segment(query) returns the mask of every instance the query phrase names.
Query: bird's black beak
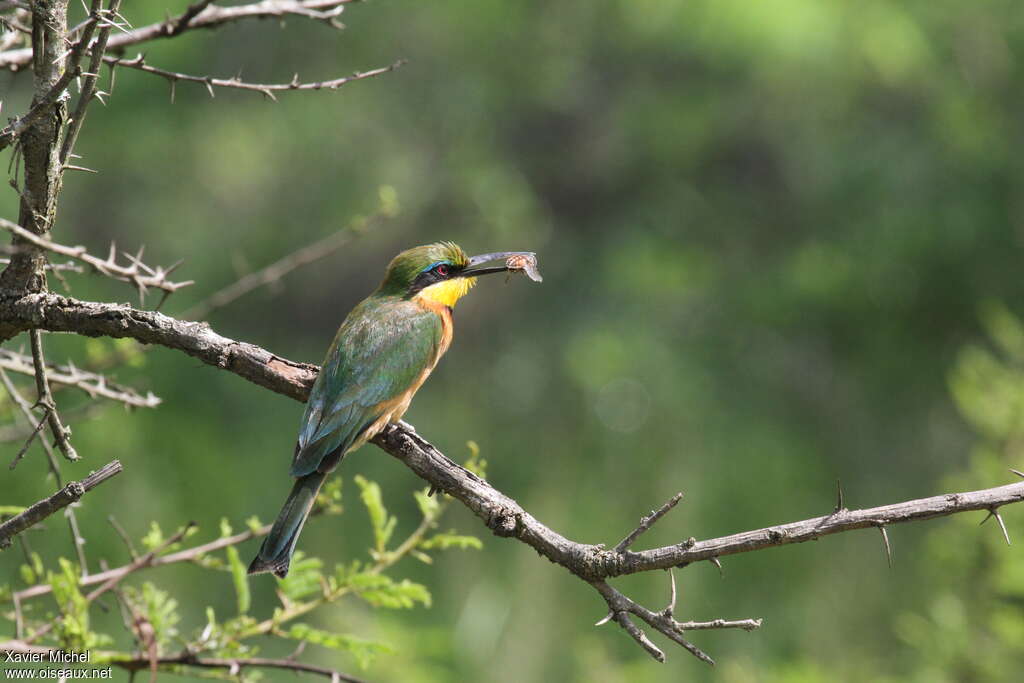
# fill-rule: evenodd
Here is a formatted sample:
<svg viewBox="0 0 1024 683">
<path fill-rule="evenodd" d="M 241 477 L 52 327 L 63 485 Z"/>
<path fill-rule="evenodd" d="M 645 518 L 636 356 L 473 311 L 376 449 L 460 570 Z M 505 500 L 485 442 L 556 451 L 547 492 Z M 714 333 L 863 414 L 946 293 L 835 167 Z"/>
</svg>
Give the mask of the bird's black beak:
<svg viewBox="0 0 1024 683">
<path fill-rule="evenodd" d="M 463 270 L 457 274 L 461 277 L 476 277 L 482 275 L 505 272 L 522 272 L 536 282 L 540 282 L 542 278 L 537 268 L 536 254 L 532 252 L 496 252 L 471 257 Z M 504 264 L 499 266 L 479 267 L 484 264 L 498 260 L 505 260 Z"/>
</svg>

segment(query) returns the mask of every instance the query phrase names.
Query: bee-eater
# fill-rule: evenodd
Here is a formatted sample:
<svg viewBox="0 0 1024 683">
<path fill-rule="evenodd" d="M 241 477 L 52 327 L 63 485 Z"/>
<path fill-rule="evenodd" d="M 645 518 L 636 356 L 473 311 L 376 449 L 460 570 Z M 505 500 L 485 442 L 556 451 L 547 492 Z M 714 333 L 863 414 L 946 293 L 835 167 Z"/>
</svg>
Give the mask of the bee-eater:
<svg viewBox="0 0 1024 683">
<path fill-rule="evenodd" d="M 476 276 L 513 270 L 526 272 L 532 279 L 539 280 L 532 252 L 500 252 L 468 258 L 462 249 L 449 241 L 404 250 L 392 260 L 378 289 L 354 308 L 340 325 L 313 386 L 301 422 L 290 473 L 296 480 L 287 500 L 247 571 L 251 574 L 269 572 L 285 577 L 299 535 L 323 481 L 345 455 L 375 437 L 387 424 L 400 420 L 414 396 L 449 347 L 453 333 L 452 310 L 458 300 L 474 286 Z M 486 267 L 481 265 L 506 258 L 506 265 Z"/>
</svg>

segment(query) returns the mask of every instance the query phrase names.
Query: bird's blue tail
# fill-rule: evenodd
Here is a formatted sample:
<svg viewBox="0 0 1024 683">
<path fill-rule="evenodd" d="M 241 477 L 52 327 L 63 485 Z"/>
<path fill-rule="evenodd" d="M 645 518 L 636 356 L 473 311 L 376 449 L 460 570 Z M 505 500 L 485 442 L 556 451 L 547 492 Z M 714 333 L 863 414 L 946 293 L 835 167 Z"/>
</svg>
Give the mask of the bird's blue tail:
<svg viewBox="0 0 1024 683">
<path fill-rule="evenodd" d="M 297 479 L 269 534 L 264 540 L 257 555 L 248 568 L 248 574 L 271 572 L 282 578 L 287 575 L 291 558 L 299 535 L 319 490 L 327 474 L 315 471 Z"/>
</svg>

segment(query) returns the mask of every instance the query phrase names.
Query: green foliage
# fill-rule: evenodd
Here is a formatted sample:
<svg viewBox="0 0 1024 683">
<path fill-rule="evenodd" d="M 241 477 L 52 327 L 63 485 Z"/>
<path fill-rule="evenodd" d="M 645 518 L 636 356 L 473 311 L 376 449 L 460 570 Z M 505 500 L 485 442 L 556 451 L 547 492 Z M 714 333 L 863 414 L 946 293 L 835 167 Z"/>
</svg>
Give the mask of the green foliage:
<svg viewBox="0 0 1024 683">
<path fill-rule="evenodd" d="M 348 589 L 373 606 L 395 609 L 403 608 L 408 609 L 419 603 L 426 607 L 431 606 L 431 597 L 427 588 L 420 584 L 412 582 L 407 579 L 397 582 L 385 575 L 379 573 L 372 567 L 367 568 L 357 561 L 347 566 L 338 565 L 333 576 L 332 589 Z"/>
<path fill-rule="evenodd" d="M 333 633 L 311 627 L 305 624 L 294 624 L 286 633 L 287 637 L 349 653 L 353 655 L 360 666 L 365 669 L 372 663 L 375 657 L 381 654 L 391 654 L 394 650 L 385 644 L 358 638 L 348 635 Z"/>
<path fill-rule="evenodd" d="M 125 597 L 129 604 L 146 619 L 153 629 L 156 642 L 161 646 L 168 646 L 178 635 L 177 626 L 180 621 L 180 617 L 177 611 L 178 602 L 165 591 L 157 588 L 153 583 L 147 581 L 142 584 L 141 591 L 130 587 L 125 589 Z"/>
<path fill-rule="evenodd" d="M 239 615 L 248 612 L 251 602 L 251 597 L 250 593 L 246 566 L 241 560 L 237 549 L 233 546 L 229 546 L 226 550 L 237 600 L 237 610 Z"/>
<path fill-rule="evenodd" d="M 306 557 L 302 551 L 297 551 L 293 557 L 288 575 L 278 580 L 278 586 L 281 591 L 289 600 L 298 601 L 319 594 L 322 589 L 321 579 L 323 563 L 318 557 Z"/>
<path fill-rule="evenodd" d="M 66 650 L 79 652 L 110 642 L 110 638 L 90 630 L 89 605 L 79 587 L 78 569 L 73 563 L 65 558 L 58 558 L 59 572 L 47 572 L 47 582 L 52 586 L 54 599 L 60 611 L 60 617 L 55 623 L 55 638 Z"/>
<path fill-rule="evenodd" d="M 425 540 L 418 545 L 418 549 L 431 550 L 466 549 L 482 549 L 483 545 L 481 540 L 475 536 L 463 535 L 459 535 L 452 531 L 444 533 L 439 533 Z"/>
<path fill-rule="evenodd" d="M 397 523 L 397 519 L 389 514 L 383 504 L 381 491 L 379 485 L 357 474 L 355 480 L 361 491 L 361 498 L 369 514 L 374 533 L 376 553 L 383 553 L 389 541 Z"/>
<path fill-rule="evenodd" d="M 44 574 L 44 569 L 41 557 L 35 552 L 31 552 L 29 556 L 30 563 L 20 565 L 19 570 L 22 581 L 29 585 L 34 584 L 43 578 Z"/>
</svg>

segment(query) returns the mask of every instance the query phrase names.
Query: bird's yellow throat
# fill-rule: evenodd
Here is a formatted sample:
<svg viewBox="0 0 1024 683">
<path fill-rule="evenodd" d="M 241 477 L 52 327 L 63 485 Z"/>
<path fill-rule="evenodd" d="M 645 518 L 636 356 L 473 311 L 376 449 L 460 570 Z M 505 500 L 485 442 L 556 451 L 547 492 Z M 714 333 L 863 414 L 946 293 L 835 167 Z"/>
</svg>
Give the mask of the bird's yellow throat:
<svg viewBox="0 0 1024 683">
<path fill-rule="evenodd" d="M 469 278 L 457 277 L 452 279 L 439 282 L 425 288 L 418 293 L 415 298 L 422 299 L 449 307 L 454 307 L 457 301 L 469 291 L 476 283 L 476 278 Z"/>
</svg>

